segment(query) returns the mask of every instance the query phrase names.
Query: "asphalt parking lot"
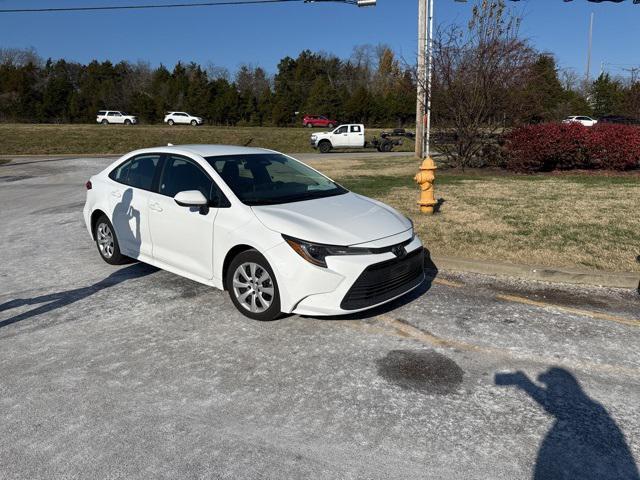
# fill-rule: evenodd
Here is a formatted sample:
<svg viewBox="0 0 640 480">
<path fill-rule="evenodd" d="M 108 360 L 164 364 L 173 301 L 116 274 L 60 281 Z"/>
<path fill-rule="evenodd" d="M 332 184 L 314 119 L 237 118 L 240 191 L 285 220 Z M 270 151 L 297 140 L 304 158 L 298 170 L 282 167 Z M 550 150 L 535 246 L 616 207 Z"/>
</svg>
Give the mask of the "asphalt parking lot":
<svg viewBox="0 0 640 480">
<path fill-rule="evenodd" d="M 637 292 L 504 281 L 478 276 L 437 273 L 416 292 L 386 307 L 357 317 L 324 319 L 290 316 L 268 323 L 254 322 L 237 313 L 225 293 L 141 264 L 112 267 L 101 260 L 83 224 L 84 182 L 112 159 L 62 157 L 54 159 L 21 158 L 0 168 L 0 478 L 131 478 L 506 479 L 638 479 L 640 452 L 640 300 Z"/>
</svg>

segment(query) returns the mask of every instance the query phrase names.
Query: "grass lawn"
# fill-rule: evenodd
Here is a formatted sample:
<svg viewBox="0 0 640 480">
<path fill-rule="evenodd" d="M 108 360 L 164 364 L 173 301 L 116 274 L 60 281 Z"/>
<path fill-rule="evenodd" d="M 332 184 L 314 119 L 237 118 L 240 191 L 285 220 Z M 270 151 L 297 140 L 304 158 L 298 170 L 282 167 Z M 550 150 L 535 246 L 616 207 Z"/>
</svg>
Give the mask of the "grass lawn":
<svg viewBox="0 0 640 480">
<path fill-rule="evenodd" d="M 351 161 L 324 159 L 309 163 L 352 190 L 387 202 L 412 218 L 419 234 L 429 249 L 435 254 L 482 259 L 493 259 L 521 264 L 572 267 L 617 271 L 640 272 L 640 264 L 635 260 L 640 253 L 640 174 L 609 176 L 579 174 L 545 175 L 516 175 L 478 171 L 464 173 L 440 170 L 436 175 L 436 197 L 444 200 L 440 213 L 430 216 L 419 214 L 416 203 L 418 190 L 412 178 L 417 171 L 418 162 L 412 158 L 394 157 Z"/>
<path fill-rule="evenodd" d="M 146 125 L 126 126 L 114 125 L 104 126 L 96 124 L 64 124 L 60 125 L 46 124 L 0 124 L 0 155 L 30 155 L 45 154 L 49 155 L 70 154 L 122 154 L 135 149 L 164 145 L 168 143 L 180 144 L 201 143 L 245 145 L 269 148 L 288 153 L 313 152 L 309 142 L 310 133 L 324 129 L 257 127 L 221 127 L 203 126 L 199 127 L 183 126 Z M 411 140 L 404 140 L 404 145 L 394 148 L 398 151 L 413 151 L 414 145 Z M 379 134 L 382 129 L 367 129 L 367 138 Z"/>
</svg>

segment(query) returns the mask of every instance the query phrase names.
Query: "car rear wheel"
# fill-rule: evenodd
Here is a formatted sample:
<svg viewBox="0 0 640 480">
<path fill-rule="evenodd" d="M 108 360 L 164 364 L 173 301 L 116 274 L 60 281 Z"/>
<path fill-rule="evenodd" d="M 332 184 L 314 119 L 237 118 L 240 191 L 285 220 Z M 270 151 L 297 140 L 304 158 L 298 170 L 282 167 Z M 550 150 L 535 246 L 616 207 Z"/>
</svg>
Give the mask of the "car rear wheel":
<svg viewBox="0 0 640 480">
<path fill-rule="evenodd" d="M 332 146 L 330 142 L 326 140 L 322 141 L 321 141 L 318 147 L 320 152 L 323 153 L 327 153 L 331 150 Z"/>
<path fill-rule="evenodd" d="M 108 120 L 104 119 L 101 121 L 102 126 L 103 125 L 107 125 L 109 123 Z"/>
<path fill-rule="evenodd" d="M 266 321 L 274 320 L 281 314 L 279 290 L 273 271 L 264 256 L 255 250 L 247 250 L 237 255 L 230 263 L 226 277 L 226 286 L 232 301 L 236 308 L 244 315 L 255 320 Z"/>
<path fill-rule="evenodd" d="M 332 123 L 330 123 L 326 126 L 330 129 L 334 128 L 334 124 Z"/>
<path fill-rule="evenodd" d="M 174 121 L 171 119 L 170 118 L 167 122 L 167 123 L 169 126 L 173 126 L 174 125 Z"/>
<path fill-rule="evenodd" d="M 307 128 L 311 128 L 314 126 L 310 123 L 307 123 L 306 126 Z"/>
<path fill-rule="evenodd" d="M 121 254 L 118 241 L 113 227 L 111 223 L 104 214 L 98 218 L 95 224 L 94 231 L 94 236 L 99 253 L 105 262 L 114 265 L 125 263 L 129 258 Z"/>
</svg>

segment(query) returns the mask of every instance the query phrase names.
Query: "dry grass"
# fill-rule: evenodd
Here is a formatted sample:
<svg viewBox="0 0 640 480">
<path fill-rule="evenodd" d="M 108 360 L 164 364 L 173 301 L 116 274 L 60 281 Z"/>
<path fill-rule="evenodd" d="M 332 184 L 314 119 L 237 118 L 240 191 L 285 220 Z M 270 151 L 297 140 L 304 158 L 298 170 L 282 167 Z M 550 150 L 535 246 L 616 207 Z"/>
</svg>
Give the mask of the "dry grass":
<svg viewBox="0 0 640 480">
<path fill-rule="evenodd" d="M 43 154 L 48 155 L 71 154 L 122 154 L 135 149 L 168 144 L 213 143 L 223 144 L 244 145 L 248 143 L 252 146 L 269 148 L 288 153 L 311 152 L 313 150 L 309 143 L 310 134 L 321 129 L 258 127 L 225 127 L 203 126 L 195 128 L 190 126 L 139 125 L 133 126 L 108 125 L 110 126 L 75 124 L 71 125 L 31 124 L 0 124 L 0 155 L 30 155 Z M 414 146 L 412 141 L 407 140 L 404 145 L 394 148 L 397 150 L 412 151 Z M 367 129 L 367 137 L 379 134 L 380 129 Z"/>
<path fill-rule="evenodd" d="M 640 272 L 640 264 L 635 260 L 640 253 L 640 175 L 598 176 L 581 174 L 556 176 L 548 175 L 530 176 L 493 174 L 437 172 L 436 197 L 445 200 L 438 215 L 428 216 L 418 214 L 416 203 L 418 192 L 412 178 L 417 166 L 415 159 L 362 160 L 339 164 L 315 162 L 315 166 L 352 189 L 387 202 L 412 218 L 422 239 L 433 253 L 470 258 L 489 259 L 534 265 L 585 268 L 616 271 Z"/>
</svg>

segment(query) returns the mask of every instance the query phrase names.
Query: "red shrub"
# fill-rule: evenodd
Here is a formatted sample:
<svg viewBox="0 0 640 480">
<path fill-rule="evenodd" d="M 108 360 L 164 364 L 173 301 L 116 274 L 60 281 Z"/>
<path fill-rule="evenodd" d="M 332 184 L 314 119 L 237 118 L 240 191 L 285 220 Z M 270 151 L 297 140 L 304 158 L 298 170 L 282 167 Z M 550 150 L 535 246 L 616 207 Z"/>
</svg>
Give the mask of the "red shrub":
<svg viewBox="0 0 640 480">
<path fill-rule="evenodd" d="M 640 158 L 640 127 L 628 125 L 602 124 L 590 129 L 587 143 L 590 159 L 590 167 L 600 169 L 625 170 L 636 168 L 639 166 Z"/>
<path fill-rule="evenodd" d="M 576 123 L 567 124 L 555 123 L 547 123 L 516 128 L 505 136 L 505 146 L 508 169 L 519 171 L 549 171 L 557 169 L 605 169 L 624 170 L 638 167 L 640 160 L 640 128 L 626 125 L 598 125 L 589 128 Z"/>
</svg>

